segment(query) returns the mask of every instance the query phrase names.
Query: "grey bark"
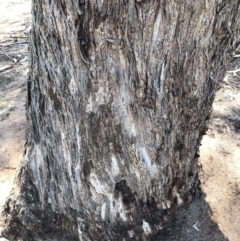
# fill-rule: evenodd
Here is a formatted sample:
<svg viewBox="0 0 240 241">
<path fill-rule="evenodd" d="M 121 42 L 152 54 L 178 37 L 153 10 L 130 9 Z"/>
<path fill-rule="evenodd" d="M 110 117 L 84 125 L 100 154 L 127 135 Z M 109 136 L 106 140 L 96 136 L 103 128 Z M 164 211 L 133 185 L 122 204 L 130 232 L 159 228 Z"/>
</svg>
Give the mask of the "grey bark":
<svg viewBox="0 0 240 241">
<path fill-rule="evenodd" d="M 198 185 L 198 170 L 197 161 L 199 144 L 206 129 L 206 121 L 209 117 L 214 96 L 218 83 L 223 77 L 231 50 L 237 46 L 237 37 L 239 33 L 239 1 L 221 0 L 212 1 L 204 0 L 195 1 L 117 0 L 76 0 L 62 1 L 41 0 L 33 2 L 32 10 L 33 18 L 30 49 L 31 59 L 28 84 L 27 113 L 29 121 L 29 129 L 22 166 L 16 182 L 16 186 L 6 204 L 4 213 L 6 220 L 4 235 L 12 240 L 49 240 L 53 238 L 61 240 L 155 240 L 169 214 L 178 206 L 191 200 Z"/>
</svg>

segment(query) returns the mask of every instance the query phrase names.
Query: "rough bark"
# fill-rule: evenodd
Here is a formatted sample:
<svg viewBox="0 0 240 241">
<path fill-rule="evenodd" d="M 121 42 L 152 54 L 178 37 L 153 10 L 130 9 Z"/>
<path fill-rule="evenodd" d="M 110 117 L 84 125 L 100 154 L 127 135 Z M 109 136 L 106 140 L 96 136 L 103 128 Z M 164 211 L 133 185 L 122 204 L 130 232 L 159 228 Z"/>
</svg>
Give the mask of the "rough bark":
<svg viewBox="0 0 240 241">
<path fill-rule="evenodd" d="M 223 77 L 229 53 L 237 45 L 236 38 L 239 33 L 238 13 L 240 1 L 220 0 L 181 0 L 175 1 L 135 0 L 74 0 L 40 0 L 33 2 L 32 10 L 33 18 L 30 49 L 31 55 L 30 74 L 28 84 L 27 111 L 29 122 L 29 129 L 22 166 L 14 191 L 5 206 L 6 223 L 4 235 L 12 240 L 49 240 L 53 238 L 60 240 L 154 240 L 159 230 L 163 229 L 164 221 L 177 206 L 190 200 L 198 184 L 198 172 L 197 161 L 199 144 L 204 133 L 218 83 Z"/>
</svg>

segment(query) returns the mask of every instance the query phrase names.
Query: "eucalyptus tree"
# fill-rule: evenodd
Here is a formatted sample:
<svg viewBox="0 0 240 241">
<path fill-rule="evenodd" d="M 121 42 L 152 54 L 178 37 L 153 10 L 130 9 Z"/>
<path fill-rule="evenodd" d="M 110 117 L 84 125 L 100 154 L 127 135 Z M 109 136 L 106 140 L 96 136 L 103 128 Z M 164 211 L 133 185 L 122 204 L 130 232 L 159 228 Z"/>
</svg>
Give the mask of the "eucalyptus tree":
<svg viewBox="0 0 240 241">
<path fill-rule="evenodd" d="M 200 141 L 206 130 L 206 121 L 209 117 L 215 92 L 224 74 L 231 50 L 237 46 L 237 39 L 239 32 L 239 0 L 201 0 L 197 1 L 185 0 L 166 1 L 146 0 L 57 0 L 40 0 L 32 2 L 32 11 L 33 21 L 30 36 L 30 73 L 28 82 L 27 111 L 29 126 L 23 162 L 12 193 L 5 205 L 4 215 L 6 219 L 4 235 L 12 240 L 105 240 L 155 240 L 171 212 L 178 206 L 190 200 L 199 184 L 197 158 Z"/>
</svg>

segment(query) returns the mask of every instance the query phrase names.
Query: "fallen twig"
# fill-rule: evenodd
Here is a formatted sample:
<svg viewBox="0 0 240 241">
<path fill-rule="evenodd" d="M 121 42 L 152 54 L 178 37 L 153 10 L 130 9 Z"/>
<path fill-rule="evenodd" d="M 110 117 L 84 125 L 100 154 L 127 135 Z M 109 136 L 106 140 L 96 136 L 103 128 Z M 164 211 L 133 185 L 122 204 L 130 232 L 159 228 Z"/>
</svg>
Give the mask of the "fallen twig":
<svg viewBox="0 0 240 241">
<path fill-rule="evenodd" d="M 239 87 L 239 83 L 238 85 L 234 80 L 235 79 L 230 80 L 230 75 L 227 75 L 223 80 L 223 86 L 226 85 L 230 86 L 237 94 L 238 92 L 238 90 L 240 86 Z"/>
<path fill-rule="evenodd" d="M 23 38 L 24 39 L 29 37 L 27 36 L 23 36 L 23 34 L 21 35 L 10 35 L 10 38 L 18 39 L 19 38 Z"/>
<path fill-rule="evenodd" d="M 0 43 L 0 47 L 5 47 L 18 44 L 20 45 L 21 44 L 29 44 L 29 41 L 20 41 L 16 42 L 11 42 L 6 44 L 2 43 Z"/>
<path fill-rule="evenodd" d="M 3 50 L 4 49 L 0 47 L 1 52 L 7 57 L 14 63 L 18 62 L 17 61 L 17 59 L 13 58 L 7 53 Z"/>
<path fill-rule="evenodd" d="M 199 231 L 201 230 L 197 227 L 198 221 L 192 226 L 195 230 Z"/>
<path fill-rule="evenodd" d="M 240 69 L 235 69 L 237 70 L 227 71 L 227 73 L 233 73 L 233 76 L 236 76 L 236 73 L 239 72 L 240 72 Z"/>
<path fill-rule="evenodd" d="M 13 67 L 20 61 L 18 59 L 15 63 L 9 66 L 6 66 L 2 68 L 0 68 L 0 73 L 12 68 Z"/>
</svg>

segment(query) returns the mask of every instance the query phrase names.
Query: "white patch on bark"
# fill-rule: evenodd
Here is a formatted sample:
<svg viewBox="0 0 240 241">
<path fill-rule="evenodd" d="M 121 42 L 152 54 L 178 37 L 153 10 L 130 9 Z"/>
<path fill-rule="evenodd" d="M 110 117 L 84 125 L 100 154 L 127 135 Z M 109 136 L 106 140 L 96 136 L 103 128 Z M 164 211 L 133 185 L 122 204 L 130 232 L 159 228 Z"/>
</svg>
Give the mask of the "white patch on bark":
<svg viewBox="0 0 240 241">
<path fill-rule="evenodd" d="M 81 169 L 79 165 L 75 168 L 75 177 L 76 179 L 79 192 L 81 192 L 82 186 L 81 178 L 80 175 L 81 173 Z"/>
<path fill-rule="evenodd" d="M 80 126 L 76 125 L 76 133 L 77 143 L 78 151 L 78 155 L 80 155 L 81 148 L 80 145 L 80 140 L 79 127 Z"/>
<path fill-rule="evenodd" d="M 99 194 L 109 196 L 109 188 L 105 185 L 102 184 L 99 180 L 96 174 L 94 173 L 90 173 L 90 176 L 89 181 L 97 194 Z"/>
<path fill-rule="evenodd" d="M 154 79 L 154 87 L 157 91 L 159 95 L 160 91 L 159 84 L 158 85 L 159 81 L 158 79 Z"/>
<path fill-rule="evenodd" d="M 141 147 L 140 150 L 145 163 L 147 168 L 149 172 L 151 177 L 152 177 L 156 176 L 158 169 L 156 165 L 152 165 L 152 163 L 145 147 Z"/>
<path fill-rule="evenodd" d="M 128 232 L 129 236 L 131 239 L 134 235 L 134 231 L 132 230 L 131 230 L 129 231 Z"/>
<path fill-rule="evenodd" d="M 130 136 L 132 136 L 136 137 L 136 131 L 134 123 L 133 122 L 131 128 L 130 132 Z"/>
<path fill-rule="evenodd" d="M 179 205 L 183 204 L 183 201 L 180 195 L 177 191 L 177 187 L 175 185 L 172 190 L 173 196 L 176 196 L 177 198 L 177 204 Z"/>
<path fill-rule="evenodd" d="M 158 36 L 160 27 L 161 19 L 161 11 L 159 11 L 158 15 L 154 24 L 153 35 L 152 45 L 154 46 Z"/>
<path fill-rule="evenodd" d="M 126 222 L 127 221 L 127 217 L 124 211 L 124 207 L 121 199 L 119 200 L 118 200 L 116 204 L 117 209 L 117 213 L 118 212 L 121 219 Z"/>
<path fill-rule="evenodd" d="M 118 213 L 121 219 L 126 222 L 128 220 L 126 215 L 125 213 L 124 206 L 122 202 L 121 198 L 117 200 L 113 198 L 112 194 L 110 197 L 109 195 L 110 205 L 110 219 L 113 221 L 115 221 L 117 214 Z M 113 206 L 113 201 L 116 204 L 114 205 Z"/>
<path fill-rule="evenodd" d="M 120 218 L 124 221 L 126 222 L 127 220 L 127 218 L 124 212 L 122 210 L 120 213 Z"/>
<path fill-rule="evenodd" d="M 79 239 L 80 241 L 84 241 L 83 238 L 83 234 L 79 226 L 78 227 L 78 231 Z"/>
<path fill-rule="evenodd" d="M 180 196 L 179 193 L 176 193 L 177 201 L 178 205 L 184 204 L 183 203 L 183 201 Z"/>
<path fill-rule="evenodd" d="M 86 111 L 85 109 L 86 113 L 89 113 L 93 111 L 92 105 L 93 106 L 91 94 L 88 99 L 88 102 L 86 106 Z"/>
<path fill-rule="evenodd" d="M 40 191 L 41 191 L 39 196 L 42 202 L 43 202 L 44 185 L 43 184 L 44 180 L 42 180 L 42 178 L 40 174 L 40 170 L 42 166 L 43 161 L 43 157 L 42 153 L 40 149 L 36 144 L 35 147 L 36 152 L 35 161 L 35 169 L 32 170 L 36 170 L 37 176 L 38 188 L 39 186 Z"/>
<path fill-rule="evenodd" d="M 143 222 L 142 227 L 145 234 L 148 235 L 151 233 L 151 229 L 148 222 L 145 222 L 143 219 Z"/>
<path fill-rule="evenodd" d="M 79 238 L 80 241 L 85 241 L 83 235 L 82 229 L 84 226 L 84 220 L 83 220 L 79 217 L 77 217 L 78 232 Z"/>
<path fill-rule="evenodd" d="M 164 210 L 168 208 L 167 207 L 165 203 L 163 202 L 162 201 L 162 206 Z"/>
<path fill-rule="evenodd" d="M 162 65 L 160 79 L 161 83 L 160 84 L 160 91 L 163 96 L 164 93 L 164 88 L 165 74 L 165 69 L 166 71 L 165 65 L 165 61 Z"/>
<path fill-rule="evenodd" d="M 125 105 L 127 105 L 125 102 L 124 104 L 119 106 L 120 115 L 122 118 L 124 125 L 125 129 L 127 132 L 129 137 L 136 137 L 137 133 L 135 128 L 135 124 L 134 124 L 132 116 L 129 114 L 127 110 Z"/>
<path fill-rule="evenodd" d="M 71 79 L 68 85 L 69 90 L 72 96 L 73 95 L 74 95 L 76 91 L 78 88 L 74 79 L 75 78 L 71 78 Z"/>
<path fill-rule="evenodd" d="M 126 118 L 124 122 L 125 123 L 125 127 L 128 133 L 129 137 L 136 137 L 137 133 L 135 128 L 135 124 L 133 122 L 132 117 L 127 114 L 126 114 Z M 125 112 L 127 113 L 127 111 Z"/>
<path fill-rule="evenodd" d="M 106 203 L 103 203 L 101 207 L 101 216 L 102 220 L 105 220 L 106 214 Z"/>
<path fill-rule="evenodd" d="M 171 207 L 171 203 L 168 199 L 167 201 L 167 208 L 170 208 Z"/>
<path fill-rule="evenodd" d="M 95 104 L 96 102 L 98 106 L 103 105 L 101 104 L 106 104 L 105 101 L 107 93 L 107 89 L 104 88 L 103 84 L 99 79 L 98 87 L 98 91 L 95 96 L 96 100 L 95 98 Z"/>
<path fill-rule="evenodd" d="M 115 156 L 112 156 L 111 158 L 112 162 L 111 167 L 111 175 L 112 173 L 114 177 L 120 174 L 118 173 L 120 172 L 118 164 L 116 159 Z"/>
<path fill-rule="evenodd" d="M 132 137 L 136 137 L 137 135 L 137 133 L 134 119 L 128 109 L 130 102 L 130 94 L 126 88 L 125 87 L 121 87 L 120 91 L 120 95 L 117 102 L 116 103 L 116 108 L 119 118 L 121 121 L 125 129 L 125 130 L 130 138 Z"/>
</svg>

